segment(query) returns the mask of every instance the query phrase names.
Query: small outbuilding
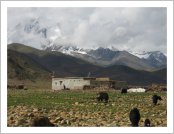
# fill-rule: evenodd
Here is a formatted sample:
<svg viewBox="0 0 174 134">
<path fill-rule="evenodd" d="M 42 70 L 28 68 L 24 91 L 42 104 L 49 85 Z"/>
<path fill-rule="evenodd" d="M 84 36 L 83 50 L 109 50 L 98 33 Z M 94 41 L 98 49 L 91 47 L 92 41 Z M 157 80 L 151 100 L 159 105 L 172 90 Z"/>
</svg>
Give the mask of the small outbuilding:
<svg viewBox="0 0 174 134">
<path fill-rule="evenodd" d="M 126 91 L 128 92 L 146 92 L 147 90 L 143 88 L 131 88 Z"/>
</svg>

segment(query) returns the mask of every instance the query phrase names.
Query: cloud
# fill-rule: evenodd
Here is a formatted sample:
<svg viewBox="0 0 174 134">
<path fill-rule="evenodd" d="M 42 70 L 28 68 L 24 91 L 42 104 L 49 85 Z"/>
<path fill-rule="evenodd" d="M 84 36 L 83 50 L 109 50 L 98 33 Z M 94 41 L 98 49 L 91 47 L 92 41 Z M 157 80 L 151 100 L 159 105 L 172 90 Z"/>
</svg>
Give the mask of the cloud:
<svg viewBox="0 0 174 134">
<path fill-rule="evenodd" d="M 101 46 L 104 47 L 113 46 L 121 50 L 144 51 L 155 51 L 157 50 L 166 53 L 167 45 L 167 12 L 166 8 L 155 7 L 153 8 L 149 7 L 145 8 L 132 8 L 134 7 L 126 8 L 117 7 L 115 8 L 100 8 L 86 7 L 82 8 L 82 7 L 77 8 L 73 7 L 69 8 L 62 7 L 58 8 L 13 8 L 9 7 L 8 10 L 8 43 L 17 42 L 27 44 L 35 47 L 40 48 L 40 42 L 48 44 L 51 42 L 59 44 L 60 42 L 63 44 L 75 44 L 81 47 L 88 48 Z M 45 28 L 47 31 L 47 37 L 48 38 L 44 39 L 39 32 L 34 33 L 34 32 L 27 33 L 23 30 L 26 25 L 31 23 L 31 20 L 38 20 L 39 24 L 39 29 Z"/>
</svg>

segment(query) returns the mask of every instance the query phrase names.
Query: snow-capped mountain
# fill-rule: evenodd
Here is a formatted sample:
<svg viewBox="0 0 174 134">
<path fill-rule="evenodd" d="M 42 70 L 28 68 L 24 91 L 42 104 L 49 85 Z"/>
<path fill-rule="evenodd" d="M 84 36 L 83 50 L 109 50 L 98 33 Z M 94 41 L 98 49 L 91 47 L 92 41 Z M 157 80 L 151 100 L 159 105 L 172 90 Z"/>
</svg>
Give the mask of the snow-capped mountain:
<svg viewBox="0 0 174 134">
<path fill-rule="evenodd" d="M 97 49 L 88 51 L 87 54 L 94 58 L 98 60 L 112 60 L 117 54 L 118 50 L 114 51 L 108 48 L 104 48 L 100 47 Z"/>
<path fill-rule="evenodd" d="M 149 62 L 147 63 L 155 67 L 166 67 L 167 63 L 167 57 L 163 53 L 159 51 L 155 51 L 149 52 L 144 51 L 142 52 L 129 52 L 132 54 L 142 59 L 146 62 Z"/>
<path fill-rule="evenodd" d="M 142 58 L 147 59 L 151 56 L 155 57 L 160 60 L 160 58 L 165 57 L 166 57 L 165 54 L 161 53 L 163 52 L 157 51 L 153 51 L 149 52 L 143 51 L 138 52 L 128 51 L 130 53 L 140 58 Z"/>
<path fill-rule="evenodd" d="M 150 53 L 145 51 L 140 52 L 128 51 L 130 53 L 140 58 L 148 59 L 147 58 L 149 57 Z"/>
<path fill-rule="evenodd" d="M 54 42 L 54 41 L 61 36 L 61 32 L 58 24 L 53 25 L 49 26 L 50 25 L 46 26 L 43 24 L 41 24 L 39 18 L 35 18 L 37 19 L 31 19 L 26 22 L 21 22 L 19 23 L 15 26 L 13 28 L 9 28 L 8 31 L 8 44 L 15 43 L 20 43 L 24 44 L 29 45 L 35 48 L 39 48 L 39 50 L 41 46 L 48 46 L 55 43 Z"/>
<path fill-rule="evenodd" d="M 52 45 L 47 46 L 49 47 L 44 47 L 43 49 L 51 51 L 57 51 L 68 55 L 72 55 L 72 56 L 76 53 L 83 54 L 87 54 L 87 50 L 85 51 L 84 49 L 80 48 L 76 47 L 78 46 L 68 45 L 64 46 L 60 45 L 56 45 L 54 44 Z"/>
<path fill-rule="evenodd" d="M 97 60 L 109 60 L 111 61 L 114 57 L 120 55 L 118 54 L 124 51 L 119 51 L 119 50 L 112 46 L 106 48 L 100 47 L 96 49 L 86 49 L 80 48 L 76 46 L 69 44 L 65 46 L 61 45 L 53 44 L 54 45 L 50 45 L 42 49 L 44 49 L 52 51 L 58 51 L 68 55 L 75 56 L 80 56 L 76 54 L 81 54 L 89 56 Z M 156 66 L 166 65 L 167 59 L 167 58 L 163 53 L 159 51 L 145 52 L 146 51 L 140 52 L 131 52 L 129 51 L 128 53 L 141 59 L 146 61 L 150 64 L 154 66 L 158 65 Z"/>
<path fill-rule="evenodd" d="M 52 44 L 54 45 L 44 46 L 41 48 L 47 50 L 52 51 L 56 51 L 69 55 L 73 56 L 77 56 L 77 54 L 81 54 L 90 56 L 96 59 L 104 59 L 111 60 L 116 54 L 118 50 L 119 52 L 119 50 L 112 46 L 110 47 L 105 48 L 101 47 L 94 49 L 88 49 L 80 48 L 71 44 L 65 44 L 64 46 L 62 45 Z"/>
<path fill-rule="evenodd" d="M 142 70 L 152 70 L 164 67 L 166 66 L 166 57 L 162 53 L 157 51 L 153 52 L 147 52 L 143 54 L 138 54 L 142 56 L 140 57 L 139 57 L 136 55 L 134 55 L 126 51 L 120 51 L 117 49 L 113 47 L 110 47 L 106 48 L 100 47 L 96 49 L 86 49 L 80 48 L 76 46 L 69 44 L 65 46 L 59 45 L 53 44 L 55 45 L 51 45 L 45 48 L 45 50 L 52 51 L 57 51 L 65 54 L 68 55 L 74 56 L 74 57 L 82 59 L 91 63 L 96 64 L 101 66 L 120 65 L 125 65 L 135 69 Z"/>
<path fill-rule="evenodd" d="M 167 63 L 167 57 L 162 53 L 158 51 L 153 51 L 155 52 L 149 52 L 150 54 L 146 60 L 148 61 L 148 63 L 155 67 L 166 67 Z"/>
<path fill-rule="evenodd" d="M 146 59 L 154 59 L 161 63 L 164 63 L 162 62 L 166 61 L 166 56 L 162 53 L 158 51 L 153 51 L 155 52 L 149 52 L 148 51 L 149 55 Z"/>
<path fill-rule="evenodd" d="M 52 25 L 48 25 L 46 26 L 40 22 L 39 18 L 35 18 L 37 19 L 32 19 L 26 22 L 21 22 L 14 27 L 15 28 L 8 29 L 8 44 L 13 43 L 23 43 L 21 44 L 29 45 L 36 48 L 40 48 L 44 50 L 51 51 L 57 51 L 67 55 L 70 55 L 87 61 L 91 63 L 103 66 L 118 65 L 125 65 L 136 69 L 145 70 L 150 70 L 156 68 L 166 67 L 167 61 L 167 60 L 166 56 L 162 53 L 158 51 L 148 52 L 143 51 L 143 52 L 121 51 L 116 48 L 113 46 L 109 46 L 104 48 L 102 47 L 87 49 L 86 49 L 79 47 L 74 43 L 72 41 L 69 37 L 62 36 L 61 28 L 60 28 L 59 24 Z"/>
</svg>

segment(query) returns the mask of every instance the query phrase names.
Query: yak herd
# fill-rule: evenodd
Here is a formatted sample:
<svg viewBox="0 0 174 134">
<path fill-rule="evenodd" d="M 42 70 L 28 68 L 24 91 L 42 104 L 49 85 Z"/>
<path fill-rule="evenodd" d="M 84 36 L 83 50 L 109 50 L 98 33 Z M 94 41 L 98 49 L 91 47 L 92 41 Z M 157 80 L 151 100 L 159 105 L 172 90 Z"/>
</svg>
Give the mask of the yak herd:
<svg viewBox="0 0 174 134">
<path fill-rule="evenodd" d="M 137 108 L 133 108 L 130 112 L 129 115 L 129 119 L 131 123 L 131 126 L 134 127 L 138 127 L 139 125 L 140 118 L 141 118 L 139 110 Z M 56 126 L 52 123 L 51 123 L 47 117 L 42 117 L 44 116 L 37 118 L 35 118 L 34 121 L 33 119 L 32 126 L 36 127 L 41 126 Z M 97 97 L 96 98 L 98 102 L 104 102 L 105 104 L 108 103 L 109 99 L 109 96 L 107 92 L 99 92 Z M 152 103 L 155 105 L 157 105 L 158 100 L 162 100 L 162 98 L 161 97 L 157 95 L 153 95 L 152 98 Z M 149 119 L 145 119 L 144 123 L 144 127 L 150 127 L 151 125 L 151 123 Z M 123 93 L 127 93 L 127 90 L 126 89 L 122 89 L 121 91 L 122 95 Z"/>
<path fill-rule="evenodd" d="M 129 118 L 131 122 L 131 126 L 136 127 L 138 126 L 140 118 L 140 113 L 138 109 L 136 108 L 134 108 L 130 111 Z M 98 101 L 103 101 L 107 103 L 109 99 L 108 93 L 104 92 L 100 92 L 99 94 L 99 98 L 98 96 L 97 98 Z M 155 95 L 152 96 L 152 101 L 154 105 L 157 105 L 158 100 L 162 100 L 163 99 L 159 96 L 155 94 Z M 147 119 L 144 121 L 144 126 L 146 127 L 150 127 L 151 122 L 149 121 L 151 120 Z M 124 93 L 127 93 L 127 89 L 123 88 L 121 91 L 122 95 Z"/>
</svg>

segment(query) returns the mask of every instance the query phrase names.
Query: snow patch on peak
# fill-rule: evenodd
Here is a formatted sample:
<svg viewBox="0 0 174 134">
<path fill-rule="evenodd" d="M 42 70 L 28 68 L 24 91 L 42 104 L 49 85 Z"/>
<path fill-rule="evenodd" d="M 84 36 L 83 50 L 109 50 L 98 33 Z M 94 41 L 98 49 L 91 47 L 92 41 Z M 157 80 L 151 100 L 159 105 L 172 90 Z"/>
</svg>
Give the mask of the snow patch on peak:
<svg viewBox="0 0 174 134">
<path fill-rule="evenodd" d="M 142 59 L 147 59 L 153 56 L 155 59 L 161 62 L 161 58 L 166 57 L 166 55 L 159 51 L 150 51 L 152 52 L 140 51 L 139 52 L 127 51 L 130 53 L 133 55 L 134 55 Z"/>
<path fill-rule="evenodd" d="M 131 53 L 131 54 L 136 56 L 142 59 L 142 58 L 147 59 L 150 55 L 150 53 L 145 51 L 135 52 L 129 50 L 128 52 Z"/>
<path fill-rule="evenodd" d="M 162 53 L 160 51 L 156 51 L 152 52 L 150 56 L 152 56 L 148 58 L 155 58 L 158 62 L 162 63 L 164 60 L 165 58 L 166 60 L 166 56 Z"/>
<path fill-rule="evenodd" d="M 165 65 L 166 65 L 167 58 L 166 55 L 165 55 L 161 52 L 160 51 L 156 51 L 146 52 L 147 51 L 135 52 L 130 51 L 128 52 L 142 59 L 144 59 L 148 61 L 151 65 L 157 66 L 158 64 L 158 66 Z"/>
<path fill-rule="evenodd" d="M 46 48 L 49 49 L 52 51 L 58 51 L 65 54 L 69 55 L 73 55 L 75 53 L 83 54 L 87 54 L 87 53 L 84 49 L 76 47 L 77 46 L 69 45 L 60 45 L 52 44 L 54 45 L 50 45 L 50 46 Z"/>
</svg>

